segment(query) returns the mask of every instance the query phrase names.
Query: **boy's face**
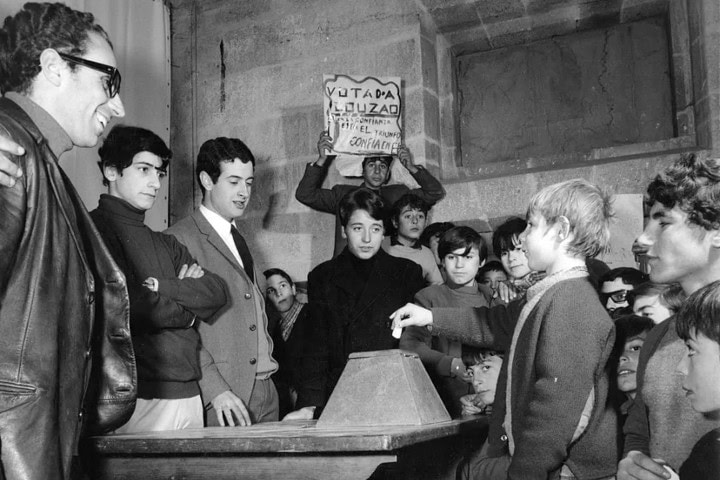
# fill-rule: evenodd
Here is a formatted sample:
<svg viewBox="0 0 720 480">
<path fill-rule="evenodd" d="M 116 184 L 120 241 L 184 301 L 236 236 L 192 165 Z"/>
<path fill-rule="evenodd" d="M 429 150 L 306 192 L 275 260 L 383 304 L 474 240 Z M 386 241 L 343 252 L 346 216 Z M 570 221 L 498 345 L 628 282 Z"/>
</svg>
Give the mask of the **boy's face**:
<svg viewBox="0 0 720 480">
<path fill-rule="evenodd" d="M 110 195 L 123 199 L 135 208 L 144 211 L 149 210 L 153 205 L 161 185 L 161 180 L 166 176 L 166 171 L 162 169 L 162 158 L 152 153 L 145 151 L 136 154 L 133 158 L 132 164 L 125 168 L 121 173 L 114 167 L 104 167 L 104 174 L 109 182 L 109 191 Z"/>
<path fill-rule="evenodd" d="M 551 274 L 558 257 L 559 251 L 557 240 L 558 224 L 549 225 L 543 216 L 535 212 L 528 218 L 526 230 L 520 236 L 520 241 L 522 244 L 522 248 L 527 257 L 528 266 L 530 270 L 539 271 L 546 271 Z"/>
<path fill-rule="evenodd" d="M 386 162 L 378 159 L 379 160 L 373 160 L 366 162 L 363 168 L 363 176 L 364 182 L 370 189 L 379 189 L 387 181 L 390 170 Z"/>
<path fill-rule="evenodd" d="M 498 288 L 499 283 L 507 281 L 507 276 L 504 271 L 490 270 L 483 273 L 483 283 L 489 287 L 494 291 Z"/>
<path fill-rule="evenodd" d="M 480 363 L 469 367 L 472 377 L 473 388 L 476 393 L 480 395 L 480 400 L 486 405 L 492 405 L 494 401 L 498 377 L 502 364 L 503 359 L 495 355 L 489 355 Z"/>
<path fill-rule="evenodd" d="M 401 211 L 397 219 L 393 219 L 393 222 L 398 231 L 398 238 L 407 242 L 413 243 L 417 241 L 425 228 L 426 220 L 426 214 L 420 210 L 406 206 Z"/>
<path fill-rule="evenodd" d="M 661 303 L 659 295 L 655 295 L 639 296 L 634 299 L 633 306 L 633 312 L 637 315 L 651 318 L 655 324 L 658 324 L 671 316 L 671 312 L 666 306 Z"/>
<path fill-rule="evenodd" d="M 512 279 L 518 279 L 523 277 L 530 273 L 530 269 L 528 266 L 528 259 L 523 250 L 519 238 L 513 237 L 513 243 L 514 247 L 512 250 L 502 251 L 500 254 L 500 260 L 505 270 Z"/>
<path fill-rule="evenodd" d="M 699 226 L 688 222 L 688 214 L 676 206 L 670 209 L 657 201 L 651 208 L 649 221 L 637 242 L 647 249 L 647 257 L 650 268 L 650 279 L 657 283 L 680 283 L 685 292 L 692 292 L 716 279 L 715 262 L 709 261 L 712 256 L 718 255 L 713 251 L 717 248 L 713 244 L 718 234 L 717 230 L 708 231 Z"/>
<path fill-rule="evenodd" d="M 275 275 L 271 275 L 267 280 L 267 284 L 266 295 L 280 313 L 283 313 L 287 311 L 293 306 L 295 298 L 296 292 L 295 286 L 290 284 L 282 275 L 277 274 Z"/>
<path fill-rule="evenodd" d="M 603 282 L 601 289 L 601 296 L 604 301 L 604 305 L 607 311 L 612 313 L 615 309 L 626 307 L 629 305 L 627 301 L 627 292 L 633 290 L 634 286 L 623 282 L 622 278 L 613 279 L 615 280 Z"/>
<path fill-rule="evenodd" d="M 206 190 L 203 201 L 203 205 L 221 216 L 230 222 L 244 214 L 250 200 L 254 178 L 254 169 L 251 162 L 244 163 L 237 158 L 231 161 L 220 163 L 220 174 L 215 184 L 205 172 L 201 172 L 201 180 Z"/>
<path fill-rule="evenodd" d="M 693 409 L 701 413 L 711 413 L 720 411 L 720 344 L 708 338 L 701 333 L 691 332 L 690 338 L 685 342 L 687 347 L 687 355 L 683 357 L 678 366 L 678 370 L 685 375 L 682 387 L 690 401 Z"/>
<path fill-rule="evenodd" d="M 485 261 L 480 262 L 479 252 L 477 248 L 473 247 L 465 254 L 466 248 L 462 247 L 447 254 L 443 259 L 443 265 L 447 274 L 447 280 L 458 286 L 470 286 L 475 284 L 475 278 L 479 269 Z"/>
<path fill-rule="evenodd" d="M 638 364 L 639 354 L 648 332 L 643 332 L 635 336 L 630 338 L 625 342 L 622 353 L 619 360 L 617 368 L 617 385 L 619 390 L 634 399 L 637 387 L 636 373 Z"/>
<path fill-rule="evenodd" d="M 372 218 L 366 210 L 358 209 L 353 212 L 348 220 L 347 224 L 342 231 L 343 238 L 347 239 L 349 251 L 355 256 L 360 259 L 366 260 L 375 256 L 380 249 L 384 233 L 383 221 Z"/>
</svg>

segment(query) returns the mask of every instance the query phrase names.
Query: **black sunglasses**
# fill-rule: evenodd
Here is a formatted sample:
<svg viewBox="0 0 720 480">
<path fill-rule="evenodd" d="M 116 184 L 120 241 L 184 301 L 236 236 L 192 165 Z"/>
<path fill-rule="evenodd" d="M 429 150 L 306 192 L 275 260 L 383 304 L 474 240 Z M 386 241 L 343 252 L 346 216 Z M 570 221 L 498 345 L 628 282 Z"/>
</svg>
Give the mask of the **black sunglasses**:
<svg viewBox="0 0 720 480">
<path fill-rule="evenodd" d="M 614 292 L 602 293 L 600 294 L 604 304 L 607 302 L 608 298 L 610 298 L 616 303 L 620 303 L 628 300 L 628 294 L 631 292 L 627 290 L 619 290 Z"/>
<path fill-rule="evenodd" d="M 121 81 L 121 76 L 119 71 L 117 68 L 104 64 L 92 61 L 82 58 L 58 52 L 59 56 L 67 61 L 68 61 L 96 70 L 106 74 L 109 76 L 106 81 L 106 92 L 110 98 L 115 97 L 119 92 Z"/>
</svg>

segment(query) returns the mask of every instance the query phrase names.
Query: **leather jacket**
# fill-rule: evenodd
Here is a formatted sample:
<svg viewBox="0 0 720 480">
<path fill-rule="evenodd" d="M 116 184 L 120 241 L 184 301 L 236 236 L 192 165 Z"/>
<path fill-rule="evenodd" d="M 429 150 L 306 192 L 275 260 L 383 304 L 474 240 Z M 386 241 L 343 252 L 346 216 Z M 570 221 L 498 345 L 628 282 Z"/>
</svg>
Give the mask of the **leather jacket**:
<svg viewBox="0 0 720 480">
<path fill-rule="evenodd" d="M 24 175 L 13 188 L 0 188 L 0 366 L 0 441 L 3 446 L 2 467 L 7 478 L 67 478 L 80 434 L 106 431 L 125 423 L 134 409 L 137 382 L 129 322 L 129 304 L 125 278 L 102 241 L 79 196 L 59 165 L 44 136 L 23 109 L 7 98 L 0 98 L 0 131 L 25 147 L 26 155 L 14 159 L 23 167 Z"/>
</svg>

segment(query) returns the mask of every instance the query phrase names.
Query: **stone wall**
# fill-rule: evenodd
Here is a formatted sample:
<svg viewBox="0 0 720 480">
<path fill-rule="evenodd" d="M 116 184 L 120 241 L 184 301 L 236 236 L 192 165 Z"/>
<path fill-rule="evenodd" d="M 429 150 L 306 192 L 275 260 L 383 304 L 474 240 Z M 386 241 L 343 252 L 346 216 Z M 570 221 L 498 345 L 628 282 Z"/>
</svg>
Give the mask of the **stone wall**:
<svg viewBox="0 0 720 480">
<path fill-rule="evenodd" d="M 433 19 L 418 0 L 356 0 L 348 3 L 325 0 L 250 0 L 239 2 L 228 0 L 172 0 L 173 51 L 173 111 L 171 141 L 175 155 L 171 186 L 171 224 L 198 205 L 201 197 L 194 181 L 194 158 L 202 141 L 217 136 L 237 136 L 245 141 L 258 158 L 251 208 L 240 222 L 260 269 L 281 266 L 297 279 L 304 279 L 310 269 L 331 256 L 333 216 L 312 211 L 295 201 L 294 191 L 307 163 L 316 158 L 315 143 L 322 127 L 322 73 L 344 73 L 355 75 L 399 76 L 403 79 L 405 140 L 417 160 L 442 179 L 449 194 L 432 211 L 432 221 L 457 220 L 472 224 L 523 212 L 531 194 L 545 185 L 580 176 L 604 185 L 615 193 L 642 193 L 651 177 L 674 159 L 675 155 L 643 154 L 642 148 L 619 158 L 585 158 L 575 164 L 565 164 L 488 178 L 465 171 L 458 160 L 454 81 L 453 45 L 436 30 Z M 693 67 L 692 78 L 698 101 L 697 144 L 704 149 L 720 150 L 718 117 L 720 104 L 719 8 L 713 0 L 699 0 L 688 10 Z M 340 177 L 331 167 L 325 186 L 358 181 Z M 408 178 L 400 171 L 394 171 L 394 179 Z"/>
</svg>

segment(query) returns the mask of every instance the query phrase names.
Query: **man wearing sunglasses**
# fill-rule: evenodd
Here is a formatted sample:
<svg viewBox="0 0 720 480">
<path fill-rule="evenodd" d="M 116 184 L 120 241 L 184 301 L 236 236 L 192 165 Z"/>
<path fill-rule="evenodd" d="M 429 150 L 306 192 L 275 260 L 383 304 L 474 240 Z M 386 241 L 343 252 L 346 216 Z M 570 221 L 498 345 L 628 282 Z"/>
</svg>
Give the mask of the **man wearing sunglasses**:
<svg viewBox="0 0 720 480">
<path fill-rule="evenodd" d="M 629 306 L 628 297 L 628 293 L 641 284 L 647 281 L 647 275 L 634 268 L 628 267 L 618 267 L 607 272 L 600 278 L 600 298 L 607 311 L 614 317 L 624 311 L 624 309 Z"/>
<path fill-rule="evenodd" d="M 120 77 L 112 47 L 104 30 L 95 23 L 92 15 L 57 4 L 26 3 L 20 12 L 5 19 L 0 35 L 0 148 L 5 149 L 0 166 L 5 175 L 0 193 L 0 391 L 0 477 L 10 479 L 68 479 L 80 432 L 89 427 L 115 428 L 131 415 L 136 393 L 133 352 L 130 340 L 126 281 L 97 232 L 81 200 L 57 161 L 73 147 L 93 147 L 112 118 L 125 116 L 119 93 Z"/>
</svg>

